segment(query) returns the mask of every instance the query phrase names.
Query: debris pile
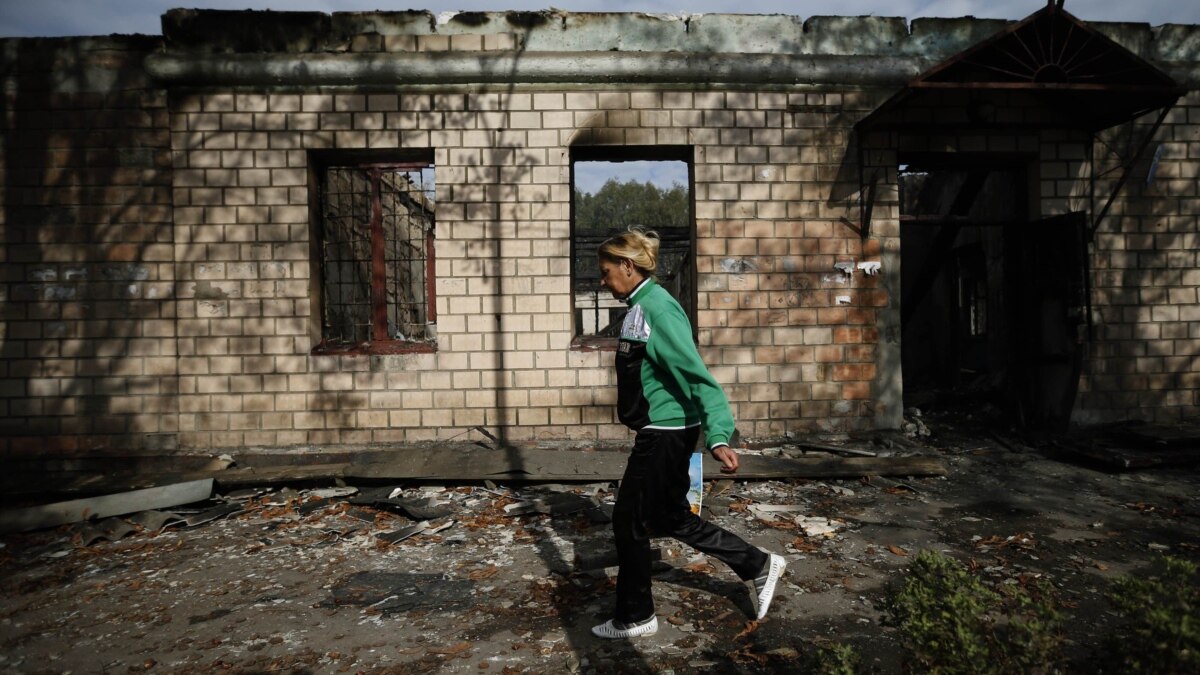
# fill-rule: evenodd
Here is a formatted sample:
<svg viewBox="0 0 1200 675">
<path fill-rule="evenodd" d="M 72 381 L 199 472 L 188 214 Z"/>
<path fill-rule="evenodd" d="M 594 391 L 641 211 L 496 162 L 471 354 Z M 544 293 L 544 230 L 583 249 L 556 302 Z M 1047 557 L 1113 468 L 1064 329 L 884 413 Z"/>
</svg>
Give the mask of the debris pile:
<svg viewBox="0 0 1200 675">
<path fill-rule="evenodd" d="M 924 421 L 921 409 L 913 407 L 905 410 L 901 429 L 906 436 L 910 438 L 928 438 L 933 434 Z"/>
<path fill-rule="evenodd" d="M 883 596 L 922 550 L 950 553 L 975 573 L 1004 585 L 1048 581 L 1087 611 L 1070 625 L 1081 651 L 1101 632 L 1108 614 L 1100 606 L 1106 581 L 1164 553 L 1195 557 L 1199 486 L 1190 474 L 1098 472 L 1045 458 L 1026 445 L 1001 446 L 996 437 L 939 426 L 937 453 L 945 458 L 952 475 L 895 473 L 891 479 L 869 472 L 846 478 L 825 476 L 708 480 L 701 515 L 767 549 L 784 554 L 790 563 L 767 621 L 755 622 L 747 588 L 724 566 L 669 539 L 653 539 L 654 591 L 660 627 L 655 638 L 628 644 L 598 643 L 589 627 L 612 612 L 617 565 L 610 524 L 617 485 L 610 479 L 541 484 L 491 479 L 472 482 L 400 480 L 380 475 L 396 469 L 380 462 L 355 471 L 377 475 L 369 481 L 305 481 L 311 488 L 201 484 L 203 494 L 189 493 L 188 481 L 161 486 L 168 497 L 151 503 L 128 494 L 90 498 L 117 501 L 119 513 L 96 508 L 102 501 L 72 504 L 71 520 L 0 537 L 0 671 L 791 672 L 820 644 L 852 642 L 867 648 L 892 639 L 881 625 Z M 908 454 L 921 443 L 901 434 L 863 441 L 829 434 L 745 452 L 746 465 L 765 472 L 831 466 L 838 473 L 861 462 L 921 460 L 931 466 L 944 458 Z M 899 673 L 898 649 L 873 650 L 872 670 Z M 55 513 L 55 504 L 24 513 Z"/>
</svg>

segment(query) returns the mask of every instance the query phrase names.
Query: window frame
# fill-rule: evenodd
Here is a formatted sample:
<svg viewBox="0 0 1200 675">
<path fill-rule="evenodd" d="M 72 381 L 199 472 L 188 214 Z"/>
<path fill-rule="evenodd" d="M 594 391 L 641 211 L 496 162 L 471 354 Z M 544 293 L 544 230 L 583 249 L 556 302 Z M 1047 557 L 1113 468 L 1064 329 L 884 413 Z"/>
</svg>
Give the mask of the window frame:
<svg viewBox="0 0 1200 675">
<path fill-rule="evenodd" d="M 314 300 L 311 314 L 315 344 L 311 351 L 312 355 L 377 355 L 437 352 L 436 332 L 422 340 L 399 340 L 388 335 L 387 302 L 388 268 L 386 261 L 386 234 L 384 229 L 382 201 L 382 176 L 384 171 L 436 169 L 432 151 L 400 151 L 388 150 L 311 151 L 309 165 L 310 207 L 310 258 L 312 265 L 310 297 Z M 324 216 L 325 193 L 323 180 L 326 172 L 335 168 L 363 170 L 369 174 L 371 187 L 370 258 L 371 282 L 369 286 L 371 323 L 371 337 L 365 342 L 349 343 L 330 339 L 324 331 L 326 261 L 322 252 L 327 227 Z M 425 285 L 426 323 L 436 325 L 436 201 L 433 212 L 433 226 L 425 237 L 424 281 Z"/>
<path fill-rule="evenodd" d="M 688 238 L 690 261 L 688 268 L 688 284 L 694 295 L 691 302 L 684 305 L 695 338 L 697 331 L 697 321 L 699 298 L 697 282 L 697 241 L 695 171 L 695 147 L 690 145 L 591 145 L 570 147 L 569 169 L 570 210 L 569 214 L 571 311 L 570 316 L 572 337 L 570 349 L 582 351 L 615 351 L 620 338 L 591 335 L 579 335 L 576 314 L 577 249 L 576 236 L 575 172 L 577 162 L 682 161 L 687 167 L 688 212 L 689 234 Z"/>
</svg>

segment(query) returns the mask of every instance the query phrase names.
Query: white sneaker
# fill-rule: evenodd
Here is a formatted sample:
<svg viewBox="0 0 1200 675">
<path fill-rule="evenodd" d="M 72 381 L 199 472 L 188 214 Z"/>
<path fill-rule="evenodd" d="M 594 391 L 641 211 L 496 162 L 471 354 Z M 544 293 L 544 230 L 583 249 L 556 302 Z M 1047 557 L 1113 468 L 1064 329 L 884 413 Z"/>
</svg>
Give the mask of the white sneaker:
<svg viewBox="0 0 1200 675">
<path fill-rule="evenodd" d="M 752 581 L 757 617 L 760 621 L 766 615 L 774 595 L 777 583 L 784 573 L 787 563 L 783 557 L 770 552 L 768 561 L 760 575 Z"/>
<path fill-rule="evenodd" d="M 602 624 L 592 627 L 592 632 L 595 636 L 608 639 L 624 639 L 652 635 L 657 632 L 658 625 L 656 616 L 651 616 L 648 620 L 628 624 L 610 619 Z"/>
</svg>

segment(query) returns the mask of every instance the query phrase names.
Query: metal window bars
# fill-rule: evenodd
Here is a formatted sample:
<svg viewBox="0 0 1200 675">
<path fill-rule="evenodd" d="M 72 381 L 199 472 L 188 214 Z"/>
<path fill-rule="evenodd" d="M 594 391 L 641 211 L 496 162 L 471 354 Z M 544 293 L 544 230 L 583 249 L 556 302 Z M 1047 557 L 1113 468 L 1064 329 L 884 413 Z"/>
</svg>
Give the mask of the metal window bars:
<svg viewBox="0 0 1200 675">
<path fill-rule="evenodd" d="M 321 175 L 321 218 L 322 334 L 324 346 L 345 348 L 386 343 L 426 343 L 436 339 L 433 277 L 435 220 L 431 173 L 427 164 L 369 164 L 325 167 Z"/>
<path fill-rule="evenodd" d="M 617 227 L 598 231 L 578 231 L 574 233 L 573 288 L 574 297 L 575 333 L 577 337 L 616 337 L 627 308 L 623 301 L 615 299 L 599 286 L 599 270 L 596 253 L 599 247 L 607 238 L 623 231 Z M 661 240 L 657 274 L 658 281 L 679 301 L 689 315 L 693 312 L 695 293 L 692 282 L 692 231 L 685 227 L 661 227 L 656 230 Z"/>
</svg>

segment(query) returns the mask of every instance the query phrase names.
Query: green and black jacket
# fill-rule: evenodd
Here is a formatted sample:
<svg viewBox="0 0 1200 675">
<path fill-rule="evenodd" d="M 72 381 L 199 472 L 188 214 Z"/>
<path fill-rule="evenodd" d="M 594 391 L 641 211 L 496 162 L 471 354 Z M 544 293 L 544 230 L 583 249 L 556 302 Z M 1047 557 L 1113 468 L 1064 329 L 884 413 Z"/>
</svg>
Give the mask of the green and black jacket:
<svg viewBox="0 0 1200 675">
<path fill-rule="evenodd" d="M 704 425 L 707 448 L 727 445 L 734 429 L 733 416 L 726 396 L 701 359 L 693 341 L 690 322 L 678 302 L 652 279 L 647 279 L 633 290 L 626 300 L 630 307 L 622 326 L 616 357 L 618 384 L 618 416 L 621 422 L 633 430 L 652 429 L 672 430 Z"/>
</svg>

